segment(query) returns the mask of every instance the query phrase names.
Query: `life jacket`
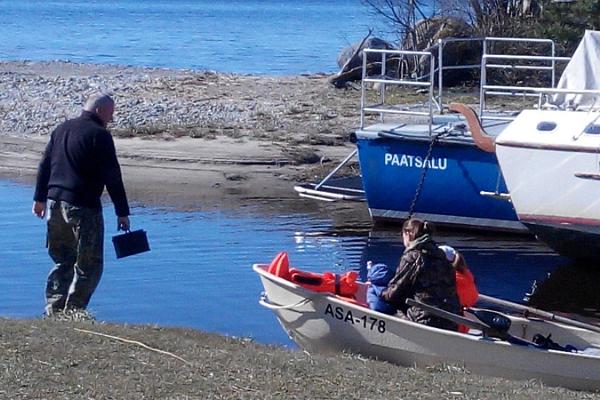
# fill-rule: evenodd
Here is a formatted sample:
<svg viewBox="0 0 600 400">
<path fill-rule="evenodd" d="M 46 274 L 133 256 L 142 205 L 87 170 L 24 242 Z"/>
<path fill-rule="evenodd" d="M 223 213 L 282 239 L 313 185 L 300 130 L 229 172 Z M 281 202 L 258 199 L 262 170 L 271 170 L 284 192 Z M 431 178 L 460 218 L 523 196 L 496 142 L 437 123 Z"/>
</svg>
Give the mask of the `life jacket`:
<svg viewBox="0 0 600 400">
<path fill-rule="evenodd" d="M 466 266 L 462 271 L 455 269 L 456 283 L 456 289 L 460 304 L 463 307 L 471 307 L 475 305 L 478 299 L 479 293 L 475 283 L 474 276 Z M 458 332 L 463 333 L 468 333 L 470 329 L 466 326 L 459 323 Z"/>
<path fill-rule="evenodd" d="M 456 287 L 457 293 L 459 300 L 461 306 L 466 307 L 471 307 L 475 305 L 478 299 L 479 293 L 475 283 L 474 275 L 467 269 L 469 268 L 465 268 L 461 271 L 457 270 L 455 271 L 456 281 Z"/>
<path fill-rule="evenodd" d="M 289 268 L 289 260 L 287 252 L 279 252 L 275 257 L 270 264 L 266 271 L 274 275 L 282 278 L 288 280 L 291 278 Z"/>
<path fill-rule="evenodd" d="M 355 295 L 358 290 L 358 286 L 357 279 L 359 274 L 355 271 L 350 271 L 343 274 L 336 274 L 332 272 L 319 273 L 304 271 L 289 267 L 289 258 L 287 252 L 279 252 L 268 266 L 267 271 L 272 274 L 295 283 L 307 289 L 317 292 L 323 292 L 335 294 L 342 299 L 349 302 L 366 307 L 365 303 L 360 302 L 355 299 Z"/>
<path fill-rule="evenodd" d="M 358 285 L 356 282 L 359 274 L 355 271 L 349 271 L 343 274 L 337 274 L 330 272 L 319 273 L 304 271 L 292 268 L 290 269 L 291 281 L 307 289 L 317 292 L 325 292 L 334 294 L 345 297 L 353 297 L 356 293 L 358 289 Z"/>
</svg>

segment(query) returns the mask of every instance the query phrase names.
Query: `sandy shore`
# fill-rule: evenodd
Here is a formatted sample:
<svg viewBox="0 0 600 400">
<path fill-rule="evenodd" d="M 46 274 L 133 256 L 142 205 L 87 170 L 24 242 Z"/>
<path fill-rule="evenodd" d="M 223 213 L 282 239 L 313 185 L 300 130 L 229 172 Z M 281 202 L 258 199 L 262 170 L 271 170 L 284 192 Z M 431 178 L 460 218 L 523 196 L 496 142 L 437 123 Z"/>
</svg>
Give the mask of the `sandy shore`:
<svg viewBox="0 0 600 400">
<path fill-rule="evenodd" d="M 358 125 L 358 91 L 333 89 L 324 76 L 278 78 L 75 64 L 74 63 L 0 63 L 0 176 L 31 182 L 50 130 L 65 118 L 75 116 L 85 96 L 96 89 L 111 90 L 117 99 L 117 118 L 112 128 L 131 201 L 194 209 L 213 206 L 234 207 L 242 202 L 260 203 L 260 199 L 287 199 L 286 207 L 306 206 L 314 203 L 298 201 L 292 187 L 295 181 L 320 178 L 353 149 L 346 136 Z M 248 340 L 227 338 L 191 330 L 95 323 L 0 319 L 0 398 L 15 399 L 394 399 L 570 399 L 599 398 L 592 394 L 545 387 L 535 383 L 484 378 L 455 367 L 416 370 L 349 356 L 326 357 L 255 344 Z M 176 354 L 183 360 L 117 338 L 123 338 Z M 97 332 L 118 337 L 98 336 Z"/>
<path fill-rule="evenodd" d="M 280 78 L 155 69 L 148 69 L 52 62 L 12 62 L 0 64 L 0 172 L 2 176 L 31 181 L 49 134 L 54 127 L 66 118 L 78 115 L 83 99 L 95 90 L 101 89 L 113 92 L 117 103 L 115 121 L 111 126 L 129 195 L 132 200 L 152 204 L 197 207 L 208 204 L 226 205 L 240 200 L 258 197 L 296 198 L 292 189 L 294 182 L 323 176 L 354 148 L 346 139 L 359 121 L 357 91 L 333 89 L 325 76 L 284 77 Z"/>
<path fill-rule="evenodd" d="M 284 146 L 257 140 L 241 140 L 223 137 L 208 140 L 183 137 L 169 141 L 134 138 L 115 139 L 129 200 L 150 205 L 169 206 L 187 209 L 200 209 L 217 205 L 224 207 L 234 207 L 241 202 L 274 198 L 296 200 L 298 196 L 293 189 L 294 183 L 306 179 L 316 179 L 328 173 L 334 166 L 334 161 L 342 159 L 352 148 L 346 145 L 334 146 L 312 146 L 324 160 L 309 164 L 298 163 L 288 155 Z M 38 163 L 46 143 L 47 137 L 22 137 L 0 136 L 0 176 L 33 183 Z"/>
</svg>

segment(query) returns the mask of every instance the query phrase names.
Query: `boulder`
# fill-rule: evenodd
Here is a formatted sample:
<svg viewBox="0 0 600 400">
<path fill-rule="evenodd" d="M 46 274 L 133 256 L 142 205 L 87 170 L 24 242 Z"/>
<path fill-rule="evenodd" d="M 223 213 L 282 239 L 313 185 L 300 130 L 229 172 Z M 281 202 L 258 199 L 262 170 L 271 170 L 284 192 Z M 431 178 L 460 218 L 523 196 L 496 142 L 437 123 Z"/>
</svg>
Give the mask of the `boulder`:
<svg viewBox="0 0 600 400">
<path fill-rule="evenodd" d="M 455 17 L 436 17 L 424 20 L 417 23 L 414 36 L 408 35 L 402 42 L 402 49 L 423 51 L 436 44 L 439 39 L 450 38 L 468 38 L 473 36 L 473 29 L 467 22 Z M 444 48 L 443 61 L 443 66 L 450 66 L 474 64 L 479 61 L 481 54 L 481 43 L 476 41 L 456 42 L 446 44 Z M 443 72 L 443 86 L 450 86 L 462 83 L 473 78 L 474 70 L 466 69 L 462 70 L 448 70 Z M 422 56 L 417 62 L 413 62 L 411 66 L 411 72 L 418 76 L 429 73 L 429 67 L 428 60 Z M 437 58 L 437 48 L 433 56 Z"/>
<path fill-rule="evenodd" d="M 394 47 L 384 40 L 377 38 L 367 38 L 362 41 L 354 44 L 343 49 L 339 55 L 337 60 L 340 71 L 330 79 L 330 82 L 337 87 L 345 87 L 347 83 L 362 79 L 362 70 L 363 56 L 362 49 L 366 48 L 383 49 L 393 49 Z M 369 54 L 367 61 L 369 63 L 377 63 L 381 61 L 381 55 Z M 376 73 L 370 69 L 370 73 Z"/>
<path fill-rule="evenodd" d="M 362 50 L 357 53 L 357 49 L 361 42 L 356 42 L 342 50 L 337 59 L 337 62 L 340 69 L 344 67 L 349 59 L 350 61 L 346 67 L 346 70 L 350 70 L 354 68 L 362 66 Z M 374 37 L 375 38 L 367 38 L 359 50 L 366 48 L 379 49 L 393 49 L 394 47 L 386 41 L 382 39 Z M 370 54 L 367 62 L 373 62 L 380 61 L 381 57 L 374 54 Z"/>
</svg>

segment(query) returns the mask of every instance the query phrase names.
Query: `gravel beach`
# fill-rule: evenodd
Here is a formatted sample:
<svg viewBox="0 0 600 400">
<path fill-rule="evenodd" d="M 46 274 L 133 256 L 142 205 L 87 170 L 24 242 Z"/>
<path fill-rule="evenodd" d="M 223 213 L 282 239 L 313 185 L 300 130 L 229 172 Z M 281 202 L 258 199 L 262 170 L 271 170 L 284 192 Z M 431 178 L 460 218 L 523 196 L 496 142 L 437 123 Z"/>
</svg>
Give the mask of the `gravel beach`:
<svg viewBox="0 0 600 400">
<path fill-rule="evenodd" d="M 271 77 L 52 62 L 0 62 L 0 177 L 31 182 L 49 133 L 57 123 L 79 114 L 81 105 L 89 94 L 98 90 L 113 92 L 117 105 L 113 130 L 129 196 L 133 201 L 193 209 L 216 204 L 226 208 L 263 198 L 285 199 L 292 208 L 299 201 L 291 186 L 298 180 L 320 178 L 353 149 L 346 137 L 359 123 L 359 90 L 333 88 L 324 76 Z M 600 394 L 547 387 L 534 382 L 512 381 L 480 376 L 456 366 L 441 366 L 426 370 L 406 368 L 349 355 L 326 356 L 258 344 L 249 339 L 225 337 L 187 329 L 106 324 L 99 322 L 0 319 L 0 399 L 457 399 L 600 399 Z"/>
<path fill-rule="evenodd" d="M 96 91 L 113 92 L 117 104 L 114 122 L 111 126 L 124 173 L 124 177 L 131 199 L 156 204 L 169 203 L 184 207 L 195 207 L 199 204 L 231 202 L 233 198 L 260 196 L 290 198 L 296 196 L 291 187 L 294 181 L 322 176 L 332 168 L 331 163 L 345 157 L 353 148 L 346 138 L 358 123 L 359 90 L 336 90 L 327 81 L 327 76 L 272 77 L 86 64 L 63 62 L 0 62 L 0 175 L 16 178 L 31 179 L 51 130 L 65 119 L 78 115 L 87 96 Z M 161 191 L 149 191 L 150 183 L 161 183 Z"/>
</svg>

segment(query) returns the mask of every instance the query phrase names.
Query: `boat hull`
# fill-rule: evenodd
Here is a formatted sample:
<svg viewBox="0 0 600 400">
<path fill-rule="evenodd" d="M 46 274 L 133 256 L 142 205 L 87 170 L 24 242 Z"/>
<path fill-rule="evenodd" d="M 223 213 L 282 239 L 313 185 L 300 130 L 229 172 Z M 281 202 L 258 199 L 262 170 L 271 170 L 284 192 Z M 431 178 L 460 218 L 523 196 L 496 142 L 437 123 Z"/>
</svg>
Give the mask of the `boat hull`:
<svg viewBox="0 0 600 400">
<path fill-rule="evenodd" d="M 600 144 L 597 133 L 587 135 L 584 131 L 591 117 L 584 112 L 548 111 L 526 110 L 497 138 L 496 152 L 519 218 L 531 231 L 562 255 L 578 259 L 593 259 L 600 256 L 600 168 L 598 164 L 598 151 Z M 550 132 L 537 130 L 542 123 L 556 123 L 556 128 Z"/>
<path fill-rule="evenodd" d="M 518 221 L 517 216 L 510 202 L 499 197 L 507 191 L 495 154 L 482 151 L 473 145 L 472 141 L 448 141 L 441 139 L 433 146 L 430 157 L 426 159 L 431 140 L 426 136 L 414 137 L 409 136 L 389 138 L 362 134 L 358 134 L 357 146 L 365 196 L 373 220 L 405 220 L 410 214 L 443 225 L 458 227 L 502 231 L 525 232 L 526 228 Z"/>
<path fill-rule="evenodd" d="M 600 226 L 592 226 L 581 224 L 568 224 L 560 222 L 557 223 L 547 222 L 538 221 L 525 224 L 534 235 L 558 253 L 566 257 L 582 262 L 596 262 L 600 257 Z"/>
<path fill-rule="evenodd" d="M 423 367 L 445 363 L 459 364 L 479 374 L 517 379 L 535 379 L 550 385 L 589 390 L 600 389 L 600 358 L 551 350 L 542 350 L 527 346 L 514 345 L 495 339 L 437 329 L 373 311 L 334 296 L 310 292 L 292 283 L 268 273 L 265 265 L 255 265 L 254 269 L 259 275 L 264 287 L 267 305 L 272 308 L 283 328 L 298 345 L 309 351 L 327 353 L 351 352 L 405 366 Z M 583 331 L 575 328 L 570 328 L 564 332 L 552 331 L 554 340 L 568 340 L 581 346 L 589 342 L 573 332 Z M 540 321 L 531 323 L 515 323 L 515 331 L 549 333 L 541 327 L 549 324 Z M 594 340 L 598 343 L 598 335 L 592 334 Z"/>
</svg>

